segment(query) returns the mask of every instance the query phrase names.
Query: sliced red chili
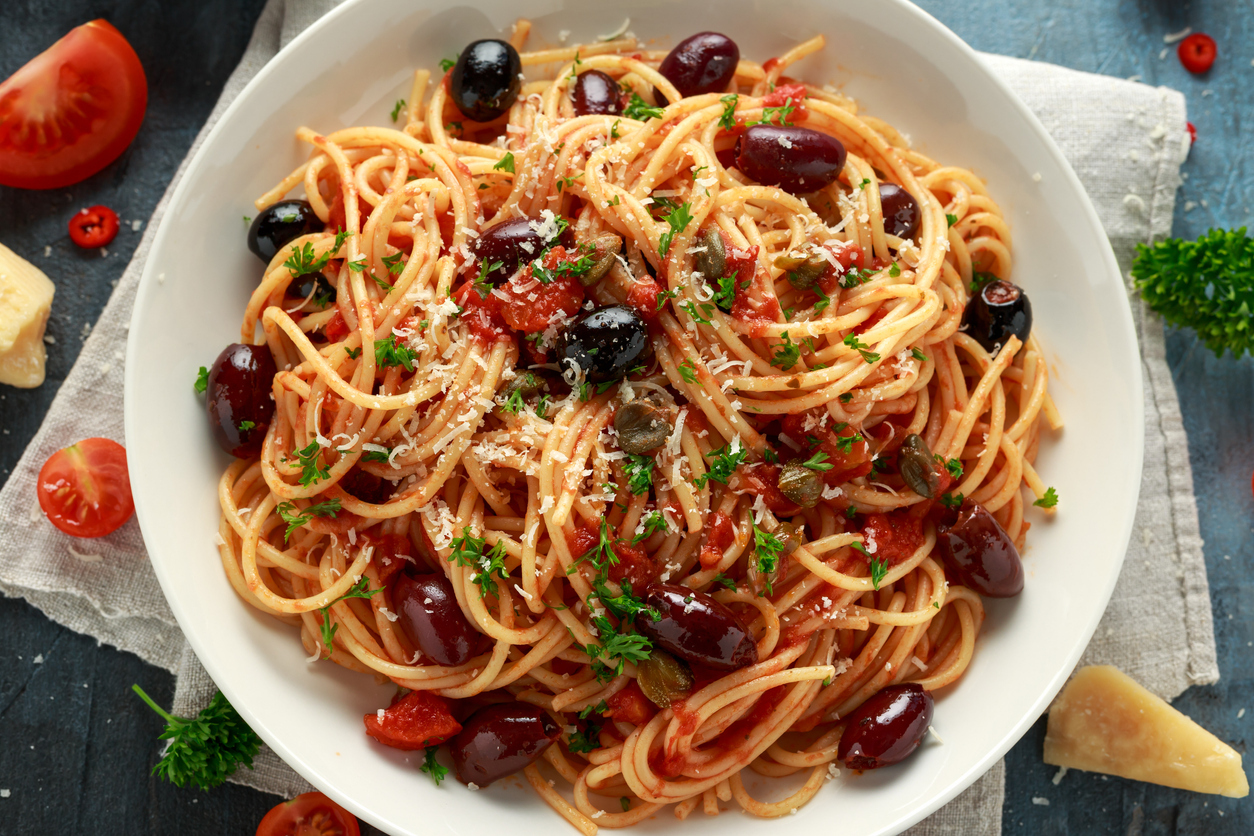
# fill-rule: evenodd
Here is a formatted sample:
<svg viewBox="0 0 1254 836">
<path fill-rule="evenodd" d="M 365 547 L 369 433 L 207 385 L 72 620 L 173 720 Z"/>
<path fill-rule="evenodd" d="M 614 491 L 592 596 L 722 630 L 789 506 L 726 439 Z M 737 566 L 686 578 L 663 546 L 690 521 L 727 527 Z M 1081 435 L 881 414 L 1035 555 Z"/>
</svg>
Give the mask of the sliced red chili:
<svg viewBox="0 0 1254 836">
<path fill-rule="evenodd" d="M 72 217 L 69 223 L 69 235 L 75 244 L 84 248 L 96 248 L 104 246 L 112 242 L 116 236 L 119 228 L 118 216 L 113 210 L 105 206 L 97 205 L 81 210 Z"/>
<path fill-rule="evenodd" d="M 1208 35 L 1201 33 L 1194 33 L 1186 38 L 1179 44 L 1177 52 L 1182 65 L 1190 72 L 1194 74 L 1201 74 L 1210 70 L 1217 56 L 1217 49 L 1215 41 Z"/>
<path fill-rule="evenodd" d="M 1197 140 L 1197 132 L 1196 128 L 1193 123 L 1189 122 L 1185 124 L 1190 138 L 1190 145 L 1195 144 Z"/>
</svg>

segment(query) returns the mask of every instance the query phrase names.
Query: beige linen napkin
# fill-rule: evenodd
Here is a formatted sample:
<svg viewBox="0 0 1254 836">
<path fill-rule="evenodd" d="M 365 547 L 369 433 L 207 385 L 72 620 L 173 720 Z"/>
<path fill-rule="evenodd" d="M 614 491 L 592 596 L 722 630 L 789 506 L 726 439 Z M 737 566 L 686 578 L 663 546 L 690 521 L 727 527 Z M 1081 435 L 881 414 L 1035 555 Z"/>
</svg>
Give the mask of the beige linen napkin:
<svg viewBox="0 0 1254 836">
<path fill-rule="evenodd" d="M 136 288 L 141 269 L 181 168 L 147 226 L 142 242 L 36 435 L 0 494 L 0 591 L 11 597 L 23 597 L 59 623 L 132 653 L 178 675 L 174 713 L 191 714 L 207 703 L 215 687 L 186 644 L 148 564 L 137 524 L 133 521 L 108 538 L 85 542 L 64 536 L 44 520 L 36 503 L 34 485 L 39 468 L 50 453 L 84 437 L 101 436 L 122 440 L 122 361 Z M 1176 393 L 1165 361 L 1162 324 L 1134 301 L 1145 376 L 1146 451 L 1138 514 L 1123 573 L 1084 661 L 1115 664 L 1164 697 L 1173 698 L 1189 686 L 1218 680 L 1208 589 L 1187 448 Z M 1135 243 L 1169 235 L 1180 162 L 1186 154 L 1184 99 L 1178 92 L 1014 59 L 989 56 L 985 59 L 1042 120 L 1088 188 L 1123 269 L 1127 270 Z M 245 53 L 187 158 L 192 155 L 225 108 L 278 49 L 334 5 L 338 0 L 269 0 Z M 908 832 L 914 836 L 999 836 L 1005 771 L 1000 762 L 957 799 Z M 251 771 L 241 770 L 230 780 L 289 797 L 310 787 L 266 747 Z"/>
</svg>

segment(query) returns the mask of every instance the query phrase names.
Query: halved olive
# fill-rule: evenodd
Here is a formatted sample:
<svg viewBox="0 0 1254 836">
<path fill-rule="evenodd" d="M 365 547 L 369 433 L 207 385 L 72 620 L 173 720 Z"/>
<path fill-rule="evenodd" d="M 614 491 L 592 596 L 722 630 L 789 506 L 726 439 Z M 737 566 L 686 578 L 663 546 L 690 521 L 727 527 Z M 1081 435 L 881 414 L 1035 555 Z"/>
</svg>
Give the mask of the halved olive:
<svg viewBox="0 0 1254 836">
<path fill-rule="evenodd" d="M 632 455 L 643 455 L 658 448 L 665 442 L 672 432 L 673 412 L 651 395 L 639 398 L 618 408 L 614 420 L 620 448 L 625 452 Z"/>
<path fill-rule="evenodd" d="M 778 268 L 787 271 L 787 279 L 793 287 L 802 290 L 812 289 L 817 283 L 830 264 L 822 254 L 816 252 L 806 257 L 787 255 L 778 256 L 774 261 L 774 265 Z"/>
<path fill-rule="evenodd" d="M 932 499 L 936 497 L 940 486 L 940 481 L 933 455 L 922 437 L 916 434 L 909 434 L 904 440 L 898 454 L 899 472 L 906 486 L 922 497 Z"/>
<path fill-rule="evenodd" d="M 615 234 L 606 233 L 597 236 L 591 243 L 593 247 L 592 257 L 593 265 L 589 270 L 578 277 L 581 284 L 585 287 L 590 287 L 600 281 L 610 270 L 622 249 L 623 243 L 621 238 Z"/>
<path fill-rule="evenodd" d="M 696 239 L 697 246 L 704 249 L 695 255 L 695 266 L 707 282 L 714 283 L 723 277 L 726 267 L 726 247 L 721 233 L 716 224 L 711 224 L 700 231 Z"/>
<path fill-rule="evenodd" d="M 815 471 L 796 461 L 783 466 L 779 478 L 779 488 L 781 493 L 792 502 L 805 508 L 815 507 L 821 496 L 823 488 L 822 480 Z"/>
<path fill-rule="evenodd" d="M 686 664 L 663 650 L 654 648 L 647 659 L 637 663 L 637 681 L 644 695 L 659 708 L 669 708 L 673 701 L 686 697 L 691 691 L 695 683 L 694 677 Z"/>
</svg>

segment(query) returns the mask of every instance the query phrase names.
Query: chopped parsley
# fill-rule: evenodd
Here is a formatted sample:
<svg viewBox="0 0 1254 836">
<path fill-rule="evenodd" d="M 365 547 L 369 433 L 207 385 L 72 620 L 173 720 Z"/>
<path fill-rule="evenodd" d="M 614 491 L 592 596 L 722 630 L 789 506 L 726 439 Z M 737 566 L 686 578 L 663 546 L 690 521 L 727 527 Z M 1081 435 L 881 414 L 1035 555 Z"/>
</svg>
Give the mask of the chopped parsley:
<svg viewBox="0 0 1254 836">
<path fill-rule="evenodd" d="M 872 364 L 880 359 L 881 355 L 875 352 L 869 351 L 869 346 L 859 340 L 857 334 L 851 332 L 844 337 L 844 344 L 858 351 L 864 361 L 868 364 Z"/>
<path fill-rule="evenodd" d="M 785 546 L 785 539 L 764 530 L 754 524 L 753 529 L 755 564 L 757 571 L 764 580 L 764 590 L 766 594 L 772 594 L 772 575 L 779 569 L 779 560 Z"/>
<path fill-rule="evenodd" d="M 424 763 L 419 766 L 419 770 L 429 775 L 438 787 L 450 770 L 438 762 L 436 756 L 438 750 L 438 746 L 429 746 L 425 748 Z"/>
<path fill-rule="evenodd" d="M 771 344 L 771 348 L 779 349 L 773 354 L 770 364 L 785 371 L 790 370 L 800 360 L 800 347 L 792 342 L 787 331 L 781 334 L 783 342 L 776 344 Z"/>
<path fill-rule="evenodd" d="M 207 367 L 200 366 L 194 384 L 194 390 L 199 394 L 204 394 L 207 389 L 209 373 Z"/>
<path fill-rule="evenodd" d="M 1037 507 L 1048 508 L 1053 508 L 1057 505 L 1058 497 L 1056 490 L 1052 487 L 1048 487 L 1045 493 L 1041 498 L 1034 501 L 1033 505 Z"/>
<path fill-rule="evenodd" d="M 787 121 L 788 117 L 797 109 L 792 104 L 793 99 L 788 96 L 783 107 L 763 107 L 763 118 L 754 122 L 749 123 L 749 126 L 767 124 L 776 124 L 780 126 L 789 126 L 793 123 Z"/>
<path fill-rule="evenodd" d="M 398 252 L 390 256 L 385 256 L 381 259 L 390 274 L 394 276 L 398 275 L 403 271 L 405 264 L 403 261 L 403 253 Z"/>
<path fill-rule="evenodd" d="M 642 121 L 646 121 L 653 118 L 660 118 L 664 112 L 663 108 L 649 105 L 640 97 L 638 93 L 633 92 L 629 103 L 623 111 L 623 116 L 627 118 Z"/>
<path fill-rule="evenodd" d="M 711 579 L 711 583 L 720 585 L 731 591 L 735 591 L 737 587 L 736 581 L 722 573 L 718 573 L 715 577 Z"/>
<path fill-rule="evenodd" d="M 978 272 L 973 274 L 972 280 L 969 286 L 969 290 L 972 295 L 977 294 L 985 287 L 995 281 L 999 280 L 995 274 L 984 272 Z"/>
<path fill-rule="evenodd" d="M 893 262 L 890 266 L 888 271 L 888 275 L 895 278 L 900 276 L 901 270 L 897 262 Z"/>
<path fill-rule="evenodd" d="M 659 532 L 666 533 L 669 529 L 662 511 L 654 510 L 645 516 L 642 521 L 642 530 L 633 537 L 631 544 L 635 545 L 644 540 Z"/>
<path fill-rule="evenodd" d="M 244 432 L 252 429 L 256 426 L 255 422 L 248 420 L 244 420 L 239 423 L 238 426 L 239 431 Z"/>
<path fill-rule="evenodd" d="M 678 371 L 685 382 L 692 384 L 697 382 L 697 370 L 693 365 L 691 359 L 685 359 L 678 367 Z"/>
<path fill-rule="evenodd" d="M 375 341 L 375 362 L 381 368 L 385 368 L 397 366 L 402 366 L 408 371 L 414 371 L 417 354 L 407 346 L 397 341 L 396 337 L 393 335 L 386 339 Z"/>
<path fill-rule="evenodd" d="M 628 476 L 628 487 L 633 495 L 640 495 L 647 494 L 653 483 L 653 470 L 656 462 L 652 456 L 628 454 L 624 467 Z"/>
<path fill-rule="evenodd" d="M 955 480 L 960 478 L 963 474 L 964 470 L 961 460 L 957 458 L 944 460 L 944 467 Z"/>
<path fill-rule="evenodd" d="M 853 395 L 850 391 L 842 394 L 838 397 L 840 402 L 846 404 L 852 401 Z"/>
<path fill-rule="evenodd" d="M 397 123 L 400 112 L 406 105 L 406 101 L 403 99 L 398 99 L 395 103 L 390 115 L 393 123 Z"/>
<path fill-rule="evenodd" d="M 390 449 L 382 450 L 368 450 L 363 452 L 362 461 L 369 462 L 385 462 L 389 461 L 391 453 Z"/>
<path fill-rule="evenodd" d="M 468 527 L 464 527 L 462 536 L 453 540 L 451 544 L 452 550 L 448 560 L 460 566 L 472 568 L 478 570 L 471 579 L 479 588 L 479 595 L 481 599 L 490 594 L 494 597 L 499 597 L 497 589 L 496 579 L 507 581 L 509 577 L 505 565 L 505 553 L 504 541 L 500 540 L 485 553 L 486 538 L 475 538 Z"/>
<path fill-rule="evenodd" d="M 659 252 L 662 257 L 667 257 L 673 238 L 684 231 L 694 217 L 690 214 L 689 204 L 685 202 L 666 215 L 664 219 L 669 227 L 668 231 L 662 234 L 659 240 Z"/>
<path fill-rule="evenodd" d="M 336 603 L 352 598 L 370 599 L 374 595 L 382 591 L 382 586 L 372 590 L 368 589 L 369 579 L 363 576 L 346 593 L 319 610 L 322 616 L 321 631 L 321 636 L 328 654 L 332 653 L 334 636 L 338 628 L 338 624 L 332 623 L 330 616 L 330 608 Z"/>
<path fill-rule="evenodd" d="M 276 510 L 282 520 L 288 525 L 284 535 L 284 542 L 287 543 L 292 533 L 315 517 L 326 517 L 335 518 L 341 507 L 341 501 L 337 498 L 314 504 L 297 513 L 295 504 L 289 500 L 279 504 Z"/>
<path fill-rule="evenodd" d="M 332 247 L 321 256 L 315 258 L 312 242 L 306 241 L 301 248 L 294 249 L 284 263 L 294 279 L 307 274 L 319 272 L 325 268 L 331 258 L 338 252 L 349 235 L 348 231 L 340 231 L 336 236 Z"/>
<path fill-rule="evenodd" d="M 820 450 L 815 452 L 809 459 L 801 463 L 803 467 L 820 472 L 824 472 L 832 469 L 833 465 L 829 463 L 827 454 Z"/>
<path fill-rule="evenodd" d="M 697 477 L 692 482 L 699 488 L 704 488 L 710 479 L 726 485 L 737 467 L 744 462 L 749 452 L 738 440 L 733 443 L 737 449 L 732 450 L 732 444 L 721 447 L 706 454 L 706 458 L 711 460 L 708 472 Z"/>
<path fill-rule="evenodd" d="M 360 357 L 361 353 L 361 348 L 359 347 L 349 349 L 345 349 L 347 356 L 351 359 L 356 359 Z"/>
<path fill-rule="evenodd" d="M 698 306 L 691 301 L 685 301 L 678 306 L 687 313 L 693 320 L 701 324 L 711 325 L 712 321 L 709 317 L 715 306 L 709 303 L 701 303 L 698 311 Z"/>
<path fill-rule="evenodd" d="M 816 313 L 826 309 L 830 304 L 832 298 L 823 292 L 820 288 L 816 287 L 814 291 L 819 298 L 816 302 L 814 306 Z"/>
<path fill-rule="evenodd" d="M 736 128 L 735 119 L 735 112 L 738 102 L 738 94 L 729 94 L 719 98 L 724 107 L 722 114 L 718 122 L 720 128 L 728 131 L 732 131 Z"/>
<path fill-rule="evenodd" d="M 679 294 L 678 289 L 668 289 L 666 290 L 659 290 L 657 297 L 657 305 L 656 310 L 661 311 L 665 306 L 667 300 L 676 298 Z"/>
<path fill-rule="evenodd" d="M 946 213 L 945 217 L 947 221 L 948 227 L 952 227 L 957 223 L 958 219 L 957 215 Z"/>
<path fill-rule="evenodd" d="M 515 173 L 515 159 L 512 152 L 507 152 L 500 161 L 493 165 L 493 170 L 503 170 L 510 173 Z"/>
<path fill-rule="evenodd" d="M 943 506 L 950 509 L 955 509 L 959 508 L 964 500 L 964 495 L 961 493 L 954 494 L 950 493 L 945 493 L 940 497 L 940 501 Z"/>
<path fill-rule="evenodd" d="M 887 561 L 872 558 L 870 562 L 870 572 L 873 584 L 873 588 L 878 591 L 881 582 L 887 573 L 888 569 Z"/>
<path fill-rule="evenodd" d="M 460 56 L 460 54 L 456 52 L 453 58 L 445 58 L 440 61 L 439 64 L 443 72 L 447 72 L 453 68 Z"/>
<path fill-rule="evenodd" d="M 920 362 L 926 362 L 928 358 L 918 347 L 912 347 L 911 352 L 912 357 Z"/>
<path fill-rule="evenodd" d="M 739 272 L 738 270 L 727 276 L 717 278 L 717 288 L 712 295 L 716 305 L 725 312 L 731 312 L 735 301 L 736 288 L 735 281 Z M 739 288 L 743 290 L 749 288 L 750 282 L 746 281 Z"/>
<path fill-rule="evenodd" d="M 321 447 L 316 439 L 302 450 L 294 451 L 302 471 L 299 483 L 303 486 L 308 486 L 329 477 L 329 469 L 321 464 Z"/>
</svg>

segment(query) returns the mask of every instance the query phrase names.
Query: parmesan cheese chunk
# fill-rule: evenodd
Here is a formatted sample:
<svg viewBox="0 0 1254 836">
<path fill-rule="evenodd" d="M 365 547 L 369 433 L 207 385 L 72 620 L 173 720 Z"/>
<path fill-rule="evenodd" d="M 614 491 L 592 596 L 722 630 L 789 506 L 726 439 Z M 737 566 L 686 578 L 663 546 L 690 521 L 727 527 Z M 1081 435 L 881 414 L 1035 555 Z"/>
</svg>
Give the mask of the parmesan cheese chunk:
<svg viewBox="0 0 1254 836">
<path fill-rule="evenodd" d="M 55 289 L 53 284 L 44 273 L 0 243 L 0 382 L 21 388 L 35 388 L 44 382 L 46 357 L 43 337 Z"/>
<path fill-rule="evenodd" d="M 1240 754 L 1113 666 L 1091 666 L 1080 669 L 1050 708 L 1044 748 L 1044 761 L 1048 764 L 1123 777 L 1171 787 L 1238 798 L 1248 796 L 1249 789 Z"/>
</svg>

